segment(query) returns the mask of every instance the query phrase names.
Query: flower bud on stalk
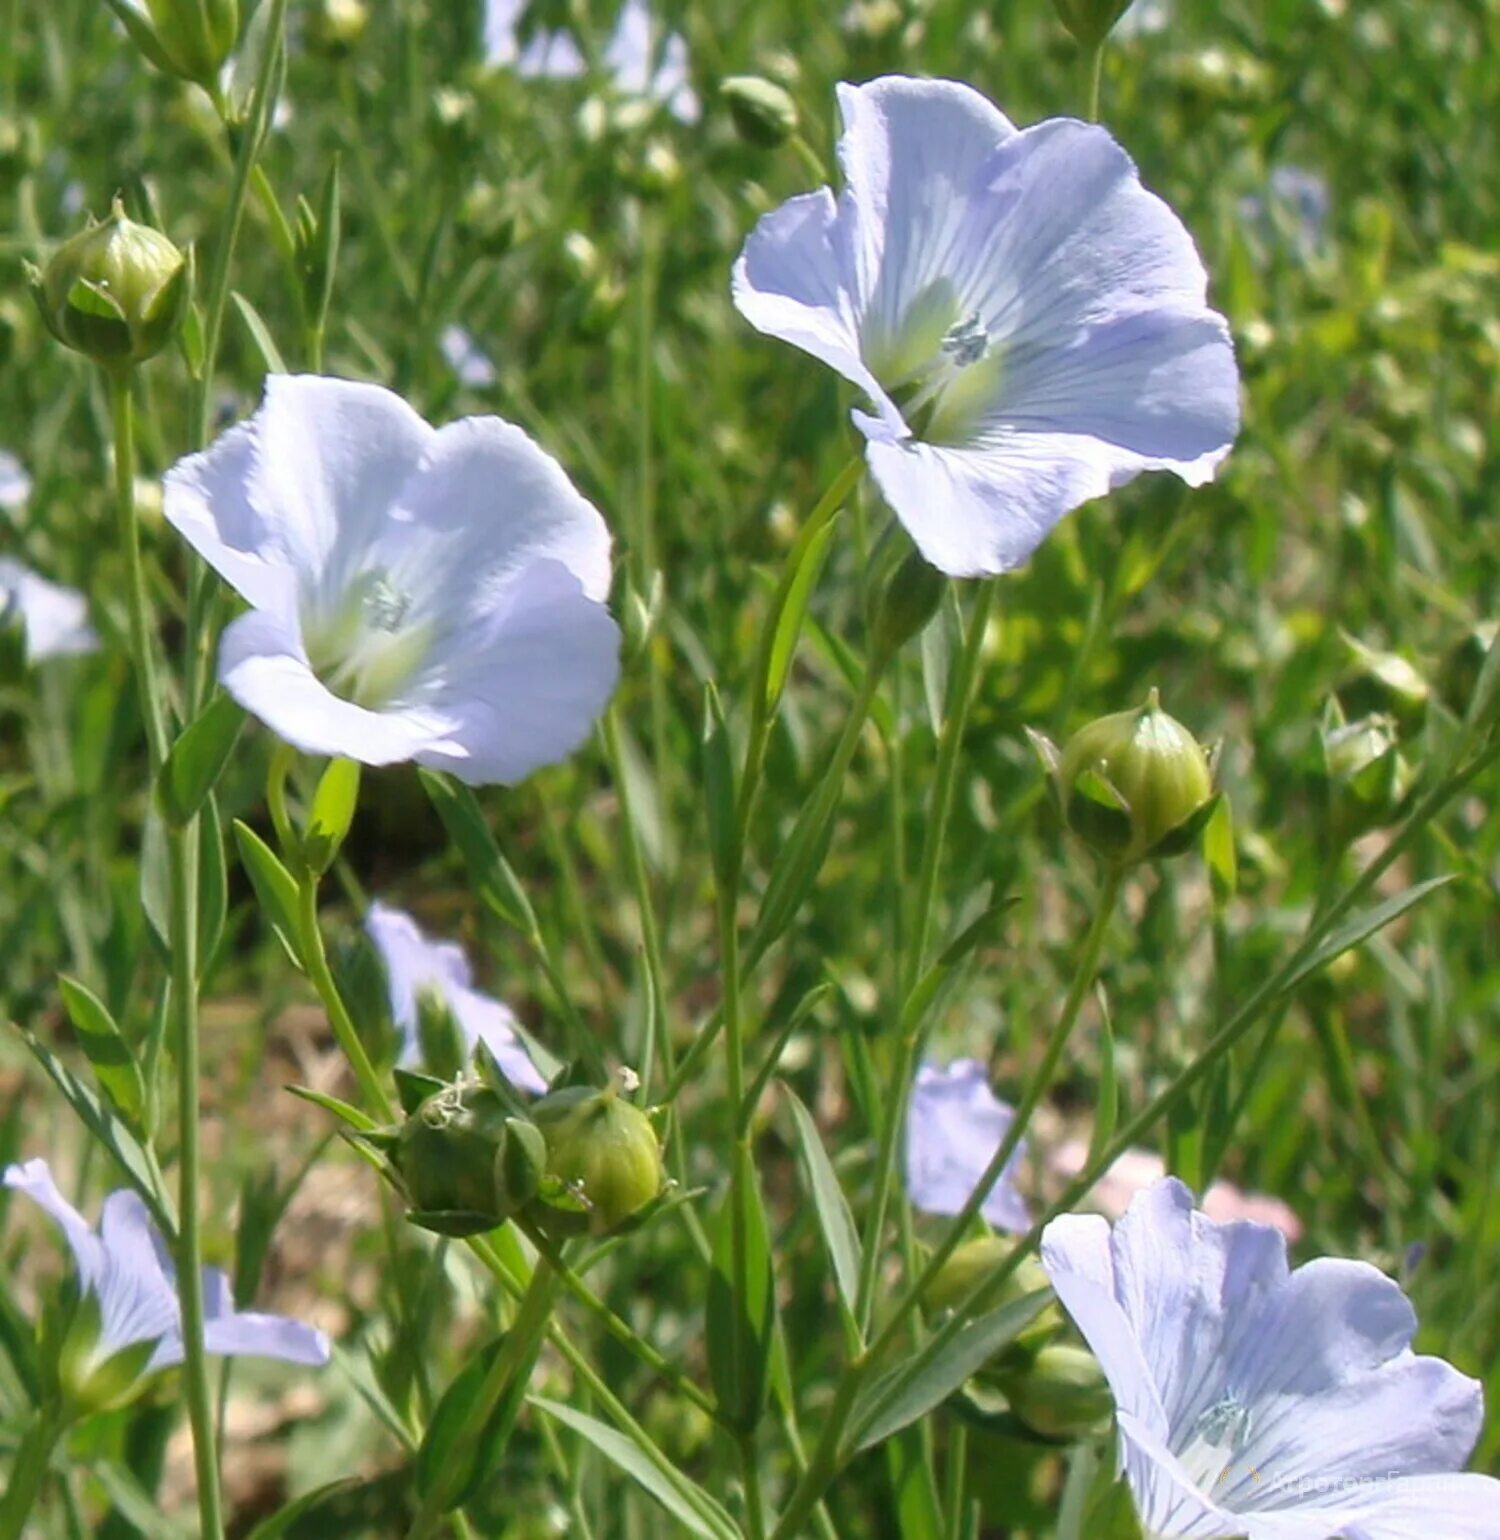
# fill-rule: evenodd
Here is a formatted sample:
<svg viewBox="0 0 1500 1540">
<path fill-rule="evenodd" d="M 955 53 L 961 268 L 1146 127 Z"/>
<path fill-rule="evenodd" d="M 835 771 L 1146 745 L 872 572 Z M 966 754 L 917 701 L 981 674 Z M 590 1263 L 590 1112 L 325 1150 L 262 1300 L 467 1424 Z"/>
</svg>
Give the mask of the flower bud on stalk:
<svg viewBox="0 0 1500 1540">
<path fill-rule="evenodd" d="M 1075 734 L 1061 754 L 1037 733 L 1031 735 L 1054 774 L 1063 815 L 1071 830 L 1119 870 L 1186 851 L 1205 824 L 1217 799 L 1210 759 L 1190 732 L 1161 708 L 1154 688 L 1142 708 L 1100 718 Z"/>
<path fill-rule="evenodd" d="M 764 148 L 776 148 L 797 132 L 799 119 L 795 102 L 783 87 L 761 76 L 731 76 L 722 82 L 720 91 L 740 138 L 746 142 Z"/>
<path fill-rule="evenodd" d="M 1081 46 L 1091 49 L 1102 44 L 1120 18 L 1131 4 L 1131 0 L 1054 0 L 1054 8 L 1063 24 Z"/>
<path fill-rule="evenodd" d="M 662 1156 L 656 1133 L 647 1116 L 612 1086 L 602 1090 L 573 1087 L 551 1093 L 534 1104 L 530 1111 L 547 1144 L 546 1181 L 530 1213 L 544 1228 L 564 1235 L 588 1230 L 599 1235 L 614 1231 L 660 1196 L 663 1186 Z"/>
<path fill-rule="evenodd" d="M 1014 1415 L 1033 1432 L 1050 1439 L 1085 1438 L 1098 1431 L 1114 1410 L 1113 1396 L 1096 1360 L 1086 1349 L 1064 1343 L 1045 1345 L 1026 1366 L 996 1377 L 996 1383 L 1006 1396 Z"/>
<path fill-rule="evenodd" d="M 219 73 L 238 41 L 240 18 L 238 0 L 107 0 L 136 46 L 153 65 L 165 72 L 201 86 L 212 94 L 216 93 Z"/>
<path fill-rule="evenodd" d="M 1331 698 L 1320 730 L 1329 802 L 1330 833 L 1339 847 L 1394 820 L 1412 785 L 1413 773 L 1400 752 L 1395 719 L 1383 714 L 1373 714 L 1347 724 L 1336 699 Z"/>
<path fill-rule="evenodd" d="M 155 355 L 174 337 L 186 312 L 191 284 L 191 261 L 162 234 L 128 219 L 118 198 L 108 218 L 85 229 L 59 247 L 42 270 L 28 269 L 29 286 L 46 325 L 58 340 L 108 368 L 127 368 Z"/>
</svg>

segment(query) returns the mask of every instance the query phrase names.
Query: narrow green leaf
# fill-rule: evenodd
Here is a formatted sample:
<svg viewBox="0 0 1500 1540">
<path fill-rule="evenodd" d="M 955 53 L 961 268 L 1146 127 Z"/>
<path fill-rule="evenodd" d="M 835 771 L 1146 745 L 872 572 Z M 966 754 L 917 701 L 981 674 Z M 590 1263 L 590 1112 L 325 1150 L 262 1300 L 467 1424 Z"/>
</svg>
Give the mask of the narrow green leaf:
<svg viewBox="0 0 1500 1540">
<path fill-rule="evenodd" d="M 1100 1016 L 1100 1064 L 1098 1090 L 1095 1096 L 1095 1113 L 1087 1164 L 1091 1168 L 1110 1142 L 1118 1119 L 1119 1103 L 1114 1034 L 1107 993 L 1101 982 L 1094 988 Z"/>
<path fill-rule="evenodd" d="M 1210 876 L 1215 907 L 1222 912 L 1237 890 L 1237 862 L 1231 805 L 1228 796 L 1219 796 L 1204 830 L 1203 839 L 1204 856 Z"/>
<path fill-rule="evenodd" d="M 690 1533 L 705 1540 L 740 1540 L 740 1532 L 726 1511 L 711 1496 L 669 1465 L 656 1463 L 635 1442 L 604 1423 L 569 1406 L 546 1398 L 531 1396 L 530 1403 L 583 1438 L 644 1489 Z"/>
<path fill-rule="evenodd" d="M 500 1468 L 505 1448 L 524 1401 L 529 1372 L 511 1375 L 508 1385 L 475 1439 L 470 1428 L 476 1405 L 488 1375 L 506 1340 L 503 1334 L 474 1354 L 449 1384 L 433 1412 L 414 1463 L 415 1488 L 423 1498 L 439 1487 L 448 1498 L 448 1508 L 461 1507 L 471 1498 L 484 1479 Z"/>
<path fill-rule="evenodd" d="M 802 809 L 773 866 L 746 956 L 757 958 L 787 929 L 817 878 L 826 857 L 831 840 L 834 813 L 839 787 L 831 791 L 825 782 Z"/>
<path fill-rule="evenodd" d="M 1486 652 L 1473 693 L 1465 713 L 1464 726 L 1471 733 L 1486 731 L 1500 715 L 1500 630 L 1497 631 Z"/>
<path fill-rule="evenodd" d="M 1348 950 L 1357 946 L 1399 918 L 1428 895 L 1452 882 L 1455 878 L 1450 874 L 1419 883 L 1355 917 L 1328 936 L 1292 973 L 1283 986 L 1283 992 L 1289 992 Z"/>
<path fill-rule="evenodd" d="M 971 1321 L 947 1338 L 939 1337 L 904 1364 L 878 1379 L 856 1400 L 847 1437 L 850 1454 L 874 1446 L 940 1405 L 996 1354 L 1011 1343 L 1054 1297 L 1049 1289 L 1038 1289 Z"/>
<path fill-rule="evenodd" d="M 369 1133 L 377 1131 L 380 1125 L 359 1109 L 331 1095 L 301 1085 L 293 1085 L 286 1088 L 292 1095 L 332 1113 L 360 1133 Z"/>
<path fill-rule="evenodd" d="M 136 1133 L 142 1129 L 145 1103 L 144 1082 L 130 1047 L 106 1006 L 81 982 L 63 975 L 59 981 L 64 1004 L 82 1049 L 94 1070 L 95 1076 L 110 1105 Z"/>
<path fill-rule="evenodd" d="M 418 776 L 451 839 L 458 848 L 481 900 L 498 916 L 529 939 L 539 932 L 535 915 L 517 877 L 496 842 L 471 790 L 450 778 L 422 768 Z"/>
<path fill-rule="evenodd" d="M 188 1540 L 192 1532 L 182 1524 L 164 1517 L 160 1507 L 128 1467 L 112 1461 L 101 1460 L 87 1466 L 89 1475 L 102 1489 L 110 1504 L 133 1528 L 155 1540 Z"/>
<path fill-rule="evenodd" d="M 845 1306 L 852 1312 L 855 1308 L 859 1284 L 862 1250 L 849 1206 L 811 1114 L 789 1086 L 782 1086 L 796 1124 L 799 1147 L 805 1163 L 815 1211 L 831 1261 L 838 1290 Z"/>
<path fill-rule="evenodd" d="M 732 883 L 737 865 L 737 801 L 729 735 L 717 690 L 711 682 L 705 688 L 705 705 L 702 741 L 702 780 L 708 828 L 709 851 L 716 879 L 721 889 Z"/>
<path fill-rule="evenodd" d="M 267 373 L 284 374 L 289 372 L 286 364 L 265 323 L 251 302 L 238 291 L 232 291 L 230 297 L 260 357 L 261 363 Z"/>
<path fill-rule="evenodd" d="M 244 710 L 228 695 L 220 692 L 177 740 L 170 751 L 158 777 L 158 799 L 168 825 L 181 828 L 198 812 L 218 781 L 236 743 L 245 720 Z"/>
<path fill-rule="evenodd" d="M 706 1303 L 707 1343 L 710 1377 L 718 1403 L 729 1421 L 741 1430 L 754 1430 L 766 1406 L 775 1317 L 774 1275 L 764 1212 L 749 1155 L 741 1146 L 733 1157 L 741 1163 L 740 1180 L 732 1185 L 722 1212 L 713 1251 Z M 743 1256 L 744 1294 L 738 1293 L 735 1268 L 736 1228 Z"/>
<path fill-rule="evenodd" d="M 290 1532 L 294 1524 L 313 1515 L 323 1505 L 350 1492 L 360 1484 L 360 1477 L 343 1477 L 315 1489 L 294 1500 L 260 1523 L 247 1535 L 246 1540 L 279 1540 Z"/>
<path fill-rule="evenodd" d="M 313 873 L 321 875 L 328 870 L 349 831 L 357 807 L 361 775 L 360 762 L 336 757 L 328 765 L 320 778 L 309 812 L 303 842 L 304 857 Z"/>
<path fill-rule="evenodd" d="M 158 1225 L 170 1241 L 176 1234 L 176 1216 L 169 1197 L 158 1186 L 154 1167 L 140 1141 L 91 1088 L 82 1083 L 54 1054 L 31 1033 L 18 1027 L 17 1031 L 26 1047 L 92 1136 L 113 1156 L 132 1185 L 146 1203 Z"/>
<path fill-rule="evenodd" d="M 767 663 L 764 700 L 768 713 L 774 710 L 784 687 L 811 597 L 827 557 L 835 527 L 831 520 L 819 527 L 803 530 L 789 559 L 790 580 L 775 595 L 770 621 L 772 628 Z"/>
<path fill-rule="evenodd" d="M 251 828 L 240 820 L 234 820 L 233 829 L 242 862 L 255 890 L 263 913 L 276 931 L 291 957 L 301 966 L 301 954 L 299 944 L 298 891 L 297 884 L 280 860 Z"/>
</svg>

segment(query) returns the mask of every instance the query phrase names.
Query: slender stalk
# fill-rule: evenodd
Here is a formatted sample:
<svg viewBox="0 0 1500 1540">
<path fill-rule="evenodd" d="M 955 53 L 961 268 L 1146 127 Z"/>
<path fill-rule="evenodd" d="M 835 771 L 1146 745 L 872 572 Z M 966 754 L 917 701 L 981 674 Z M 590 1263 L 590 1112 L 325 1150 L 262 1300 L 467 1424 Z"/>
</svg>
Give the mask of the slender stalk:
<svg viewBox="0 0 1500 1540">
<path fill-rule="evenodd" d="M 938 878 L 951 813 L 961 750 L 997 585 L 990 582 L 979 589 L 955 684 L 954 710 L 944 724 L 924 842 L 916 908 L 909 936 L 909 952 L 899 985 L 903 999 L 922 975 L 931 933 Z M 894 1179 L 897 1146 L 906 1115 L 912 1078 L 925 1038 L 921 1021 L 912 1022 L 902 1038 L 888 1115 L 881 1128 L 874 1192 L 865 1230 L 856 1317 L 862 1336 L 869 1330 L 881 1254 L 880 1242 Z"/>
<path fill-rule="evenodd" d="M 386 1122 L 394 1121 L 395 1111 L 385 1087 L 370 1060 L 329 967 L 317 915 L 317 881 L 311 874 L 305 874 L 299 882 L 299 940 L 303 963 L 324 1007 L 337 1038 L 354 1072 L 362 1093 L 370 1108 Z"/>
<path fill-rule="evenodd" d="M 41 1407 L 16 1453 L 5 1495 L 0 1502 L 0 1540 L 23 1540 L 30 1517 L 48 1473 L 53 1452 L 66 1426 L 66 1421 L 58 1405 Z"/>
<path fill-rule="evenodd" d="M 1088 79 L 1088 117 L 1090 122 L 1098 122 L 1100 118 L 1100 110 L 1105 49 L 1105 40 L 1102 39 L 1084 54 Z"/>
<path fill-rule="evenodd" d="M 130 647 L 142 718 L 146 732 L 153 776 L 169 752 L 163 699 L 158 685 L 150 607 L 143 567 L 134 486 L 136 464 L 131 373 L 108 371 L 106 375 L 110 399 L 112 420 L 115 493 L 120 541 L 126 564 L 126 593 Z"/>
<path fill-rule="evenodd" d="M 544 1257 L 534 1270 L 516 1318 L 511 1325 L 473 1403 L 446 1468 L 438 1475 L 407 1532 L 407 1540 L 425 1540 L 442 1522 L 444 1514 L 455 1504 L 451 1495 L 455 1474 L 461 1479 L 468 1474 L 479 1454 L 478 1445 L 490 1420 L 509 1393 L 511 1398 L 506 1433 L 518 1417 L 523 1397 L 516 1392 L 518 1381 L 528 1379 L 548 1326 L 558 1293 L 558 1278 Z"/>
</svg>

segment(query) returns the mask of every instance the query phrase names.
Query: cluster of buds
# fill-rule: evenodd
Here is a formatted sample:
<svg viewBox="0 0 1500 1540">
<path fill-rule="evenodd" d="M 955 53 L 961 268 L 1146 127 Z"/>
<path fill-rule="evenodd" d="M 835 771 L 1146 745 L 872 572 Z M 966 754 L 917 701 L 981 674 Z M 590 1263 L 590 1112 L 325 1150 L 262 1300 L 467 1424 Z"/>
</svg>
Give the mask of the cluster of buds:
<svg viewBox="0 0 1500 1540">
<path fill-rule="evenodd" d="M 28 268 L 28 282 L 45 325 L 60 342 L 110 368 L 129 368 L 158 353 L 175 335 L 185 315 L 191 291 L 191 261 L 163 235 L 129 219 L 117 198 L 107 219 L 93 223 L 59 247 L 42 270 Z"/>
<path fill-rule="evenodd" d="M 1186 852 L 1202 832 L 1218 800 L 1214 760 L 1189 730 L 1162 709 L 1154 688 L 1141 708 L 1102 717 L 1081 729 L 1061 751 L 1041 734 L 1031 730 L 1030 737 L 1049 774 L 1063 818 L 1072 831 L 1117 870 Z"/>
<path fill-rule="evenodd" d="M 403 1071 L 397 1073 L 405 1118 L 399 1126 L 360 1138 L 380 1152 L 409 1201 L 411 1221 L 438 1233 L 457 1237 L 480 1233 L 517 1219 L 557 1239 L 586 1232 L 601 1237 L 634 1226 L 663 1197 L 665 1185 L 660 1143 L 648 1115 L 622 1095 L 622 1082 L 601 1088 L 568 1084 L 528 1103 L 517 1094 L 491 1059 L 481 1053 L 478 1075 L 464 1074 L 449 1082 Z"/>
<path fill-rule="evenodd" d="M 1047 1442 L 1069 1442 L 1097 1437 L 1114 1411 L 1113 1397 L 1099 1365 L 1085 1348 L 1063 1338 L 1064 1318 L 1054 1300 L 974 1377 L 960 1401 L 959 1409 L 984 1425 L 1003 1426 Z M 939 1271 L 923 1298 L 925 1307 L 933 1313 L 961 1309 L 974 1290 L 1010 1260 L 1014 1242 L 988 1234 L 960 1246 Z M 997 1309 L 1050 1287 L 1040 1262 L 1028 1255 L 1011 1272 L 998 1298 L 986 1304 Z"/>
</svg>

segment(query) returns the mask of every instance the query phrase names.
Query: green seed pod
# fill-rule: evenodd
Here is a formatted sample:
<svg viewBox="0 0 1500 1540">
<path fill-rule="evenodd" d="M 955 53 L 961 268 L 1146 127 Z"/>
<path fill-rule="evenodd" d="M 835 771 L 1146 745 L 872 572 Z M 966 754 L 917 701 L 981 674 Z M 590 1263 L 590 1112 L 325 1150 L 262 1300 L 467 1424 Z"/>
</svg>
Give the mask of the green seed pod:
<svg viewBox="0 0 1500 1540">
<path fill-rule="evenodd" d="M 481 1084 L 461 1080 L 428 1097 L 404 1123 L 398 1136 L 393 1158 L 415 1210 L 429 1226 L 457 1236 L 498 1227 L 535 1197 L 544 1176 L 546 1149 L 538 1130 L 519 1116 L 497 1092 Z"/>
<path fill-rule="evenodd" d="M 1397 726 L 1393 718 L 1384 714 L 1372 714 L 1347 724 L 1337 700 L 1331 697 L 1320 728 L 1329 808 L 1330 833 L 1339 846 L 1394 821 L 1412 785 L 1413 773 L 1400 752 Z"/>
<path fill-rule="evenodd" d="M 1211 812 L 1216 792 L 1209 760 L 1192 733 L 1161 709 L 1154 688 L 1142 708 L 1103 717 L 1080 730 L 1065 747 L 1058 766 L 1057 781 L 1063 814 L 1071 830 L 1119 869 L 1147 860 L 1178 854 L 1187 849 Z"/>
<path fill-rule="evenodd" d="M 1045 1345 L 1025 1367 L 998 1377 L 997 1383 L 1004 1392 L 1016 1417 L 1035 1433 L 1054 1439 L 1085 1438 L 1097 1432 L 1115 1409 L 1112 1393 L 1095 1358 L 1083 1348 L 1064 1343 Z"/>
<path fill-rule="evenodd" d="M 1081 46 L 1092 49 L 1102 44 L 1120 18 L 1129 7 L 1131 0 L 1054 0 L 1054 8 L 1063 24 Z"/>
<path fill-rule="evenodd" d="M 320 0 L 311 9 L 307 22 L 306 35 L 310 50 L 326 58 L 342 59 L 352 51 L 362 38 L 368 23 L 368 10 L 363 0 Z"/>
<path fill-rule="evenodd" d="M 1015 1248 L 1015 1241 L 996 1235 L 986 1235 L 959 1246 L 943 1265 L 923 1296 L 923 1303 L 932 1311 L 956 1309 L 976 1285 L 1006 1262 Z M 1047 1276 L 1036 1258 L 1027 1256 L 1010 1275 L 1000 1298 L 990 1303 L 988 1308 L 996 1308 L 1050 1285 Z M 1050 1307 L 1043 1318 L 1056 1313 Z"/>
<path fill-rule="evenodd" d="M 45 323 L 59 341 L 108 367 L 127 368 L 158 353 L 175 335 L 186 312 L 191 284 L 190 261 L 162 234 L 128 219 L 118 198 L 107 220 L 93 224 L 59 247 L 42 271 L 28 270 L 31 290 Z"/>
<path fill-rule="evenodd" d="M 157 68 L 203 87 L 212 94 L 217 88 L 219 74 L 238 41 L 240 17 L 238 0 L 107 0 L 140 52 Z"/>
<path fill-rule="evenodd" d="M 532 1107 L 532 1115 L 546 1142 L 547 1179 L 532 1212 L 539 1222 L 560 1233 L 575 1233 L 587 1229 L 598 1235 L 612 1232 L 658 1197 L 663 1187 L 662 1156 L 656 1132 L 646 1115 L 611 1087 L 601 1091 L 574 1086 L 545 1096 Z"/>
<path fill-rule="evenodd" d="M 798 131 L 799 119 L 795 102 L 785 88 L 763 77 L 742 75 L 727 77 L 721 84 L 720 93 L 740 137 L 748 143 L 765 148 L 776 148 Z"/>
</svg>

